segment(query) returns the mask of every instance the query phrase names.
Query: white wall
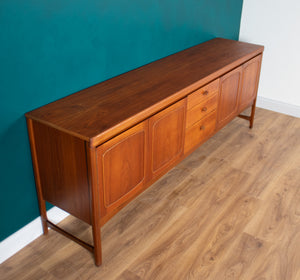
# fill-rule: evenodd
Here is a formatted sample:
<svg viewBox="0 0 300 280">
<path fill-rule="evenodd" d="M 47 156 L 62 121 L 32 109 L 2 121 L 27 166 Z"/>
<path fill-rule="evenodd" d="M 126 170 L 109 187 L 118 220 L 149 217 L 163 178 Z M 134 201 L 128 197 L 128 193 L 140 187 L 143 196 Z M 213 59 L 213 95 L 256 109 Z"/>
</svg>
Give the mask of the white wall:
<svg viewBox="0 0 300 280">
<path fill-rule="evenodd" d="M 265 49 L 263 57 L 262 68 L 260 83 L 258 94 L 258 107 L 261 101 L 268 101 L 278 106 L 280 112 L 280 105 L 295 111 L 293 115 L 297 115 L 297 110 L 300 118 L 300 22 L 300 0 L 244 0 L 242 14 L 240 30 L 240 41 L 255 43 L 264 45 Z"/>
</svg>

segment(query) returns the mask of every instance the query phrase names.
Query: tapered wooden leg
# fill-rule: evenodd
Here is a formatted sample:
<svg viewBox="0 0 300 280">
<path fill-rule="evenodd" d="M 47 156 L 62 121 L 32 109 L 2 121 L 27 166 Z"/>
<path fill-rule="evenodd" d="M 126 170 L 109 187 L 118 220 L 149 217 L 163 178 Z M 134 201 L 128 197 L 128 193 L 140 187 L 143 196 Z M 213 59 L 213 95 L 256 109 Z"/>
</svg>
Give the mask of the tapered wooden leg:
<svg viewBox="0 0 300 280">
<path fill-rule="evenodd" d="M 41 218 L 43 231 L 43 232 L 45 236 L 48 232 L 47 216 L 46 209 L 45 201 L 43 200 L 40 201 L 40 198 L 39 201 L 39 206 Z"/>
<path fill-rule="evenodd" d="M 98 267 L 99 266 L 102 264 L 102 255 L 101 238 L 101 231 L 100 227 L 94 227 L 93 225 L 93 231 L 94 249 L 94 255 L 95 263 Z"/>
<path fill-rule="evenodd" d="M 102 255 L 101 240 L 100 207 L 100 198 L 99 189 L 97 181 L 97 174 L 96 151 L 95 147 L 90 147 L 88 142 L 86 144 L 87 157 L 88 169 L 89 182 L 90 192 L 90 203 L 92 227 L 93 236 L 94 244 L 94 252 L 95 264 L 99 267 L 102 263 Z"/>
<path fill-rule="evenodd" d="M 43 232 L 45 234 L 49 233 L 48 232 L 47 218 L 46 205 L 44 198 L 43 200 L 42 190 L 39 172 L 37 161 L 37 155 L 36 151 L 34 133 L 33 129 L 32 120 L 31 119 L 27 119 L 27 123 L 29 138 L 31 150 L 33 167 L 35 177 L 35 181 L 38 199 L 39 208 L 42 222 Z"/>
<path fill-rule="evenodd" d="M 255 113 L 256 103 L 256 98 L 253 102 L 251 109 L 251 115 L 249 116 L 239 114 L 238 117 L 242 118 L 243 119 L 248 120 L 250 122 L 249 127 L 251 130 L 253 127 Z"/>
<path fill-rule="evenodd" d="M 256 98 L 253 102 L 252 108 L 251 109 L 250 124 L 249 128 L 252 129 L 253 127 L 255 113 L 256 105 Z"/>
</svg>

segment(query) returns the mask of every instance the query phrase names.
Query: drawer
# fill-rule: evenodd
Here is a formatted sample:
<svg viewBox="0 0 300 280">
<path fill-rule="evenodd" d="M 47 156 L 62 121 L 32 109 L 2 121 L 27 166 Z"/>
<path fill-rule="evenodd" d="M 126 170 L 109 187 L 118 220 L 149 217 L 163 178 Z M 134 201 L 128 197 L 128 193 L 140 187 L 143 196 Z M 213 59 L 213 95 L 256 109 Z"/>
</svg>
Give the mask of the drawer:
<svg viewBox="0 0 300 280">
<path fill-rule="evenodd" d="M 199 104 L 200 103 L 202 103 L 213 95 L 217 93 L 218 93 L 219 87 L 219 79 L 218 79 L 197 90 L 189 95 L 187 101 L 187 108 L 188 110 L 193 107 Z"/>
<path fill-rule="evenodd" d="M 214 133 L 215 130 L 217 113 L 216 111 L 213 111 L 204 118 L 202 119 L 191 127 L 187 129 L 186 130 L 185 141 L 185 145 L 184 149 L 185 153 L 187 152 L 198 145 L 206 140 L 210 135 Z"/>
<path fill-rule="evenodd" d="M 216 110 L 217 107 L 218 95 L 216 91 L 209 99 L 193 107 L 189 110 L 188 109 L 187 114 L 186 127 L 188 128 L 190 127 L 197 122 L 208 115 L 211 112 L 215 110 Z"/>
</svg>

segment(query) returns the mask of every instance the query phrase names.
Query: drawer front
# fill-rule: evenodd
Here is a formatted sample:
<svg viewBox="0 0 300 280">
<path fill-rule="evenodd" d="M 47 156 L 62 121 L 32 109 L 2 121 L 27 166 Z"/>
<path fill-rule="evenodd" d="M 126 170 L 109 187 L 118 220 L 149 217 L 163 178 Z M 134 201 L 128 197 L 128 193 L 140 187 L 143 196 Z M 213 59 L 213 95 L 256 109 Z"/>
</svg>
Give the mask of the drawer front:
<svg viewBox="0 0 300 280">
<path fill-rule="evenodd" d="M 215 110 L 208 115 L 204 118 L 202 119 L 191 127 L 186 130 L 185 143 L 185 148 L 184 146 L 185 153 L 192 149 L 198 145 L 206 140 L 210 135 L 214 133 L 216 124 L 216 120 L 217 114 Z"/>
<path fill-rule="evenodd" d="M 217 79 L 203 87 L 190 94 L 188 97 L 187 108 L 188 110 L 197 105 L 204 102 L 213 96 L 213 95 L 218 93 L 219 89 L 219 79 Z"/>
<path fill-rule="evenodd" d="M 209 99 L 204 101 L 205 102 L 200 103 L 189 110 L 187 112 L 187 118 L 186 127 L 188 128 L 190 127 L 197 122 L 208 115 L 210 113 L 215 110 L 216 110 L 217 107 L 218 95 L 216 91 Z"/>
</svg>

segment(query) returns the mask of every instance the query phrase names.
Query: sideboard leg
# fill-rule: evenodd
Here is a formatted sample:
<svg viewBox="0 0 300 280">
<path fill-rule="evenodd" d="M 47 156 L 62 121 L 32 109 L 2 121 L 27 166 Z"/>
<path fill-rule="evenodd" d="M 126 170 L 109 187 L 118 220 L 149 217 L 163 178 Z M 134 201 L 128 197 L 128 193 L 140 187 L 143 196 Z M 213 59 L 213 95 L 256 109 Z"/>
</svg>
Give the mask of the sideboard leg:
<svg viewBox="0 0 300 280">
<path fill-rule="evenodd" d="M 94 227 L 93 225 L 93 231 L 94 249 L 94 255 L 95 263 L 98 267 L 99 266 L 102 264 L 102 255 L 101 238 L 101 231 L 100 227 Z"/>
<path fill-rule="evenodd" d="M 27 118 L 27 123 L 29 138 L 32 157 L 33 168 L 34 170 L 35 181 L 39 208 L 42 222 L 43 232 L 46 235 L 48 232 L 47 218 L 46 205 L 45 201 L 43 198 L 41 182 L 40 178 L 38 165 L 37 160 L 37 155 L 36 150 L 34 133 L 33 126 L 33 122 L 32 120 Z"/>
<path fill-rule="evenodd" d="M 43 231 L 43 232 L 45 236 L 48 232 L 47 217 L 47 216 L 45 200 L 40 201 L 40 198 L 39 201 L 39 205 L 41 218 Z"/>
<path fill-rule="evenodd" d="M 93 239 L 94 243 L 94 252 L 95 264 L 99 267 L 102 263 L 102 255 L 101 240 L 100 207 L 100 197 L 99 188 L 97 180 L 97 168 L 96 151 L 95 147 L 90 147 L 88 142 L 86 144 L 87 163 L 88 169 L 89 184 L 90 192 L 90 209 L 91 213 L 90 214 L 92 226 Z"/>
<path fill-rule="evenodd" d="M 252 109 L 251 109 L 250 124 L 249 128 L 252 129 L 253 127 L 255 113 L 256 105 L 256 98 L 253 102 Z"/>
</svg>

